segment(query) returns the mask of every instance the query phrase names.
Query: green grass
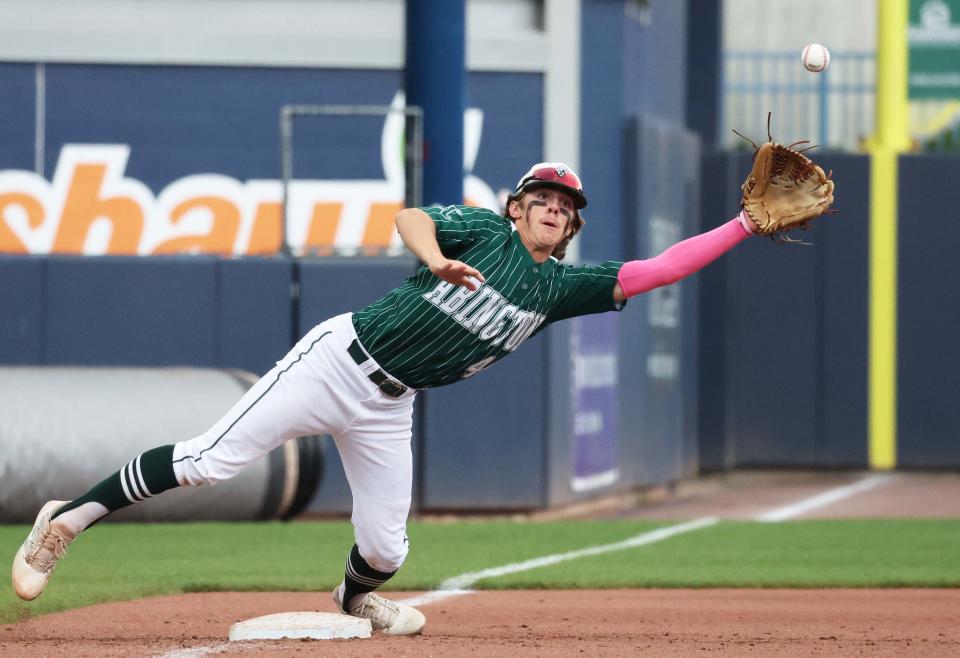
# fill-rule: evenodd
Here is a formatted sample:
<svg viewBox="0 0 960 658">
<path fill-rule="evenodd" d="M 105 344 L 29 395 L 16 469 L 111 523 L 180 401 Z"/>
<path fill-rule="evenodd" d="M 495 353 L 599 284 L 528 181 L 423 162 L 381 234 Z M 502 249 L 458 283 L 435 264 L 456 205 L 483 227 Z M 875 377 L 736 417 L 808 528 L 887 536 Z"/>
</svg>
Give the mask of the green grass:
<svg viewBox="0 0 960 658">
<path fill-rule="evenodd" d="M 960 585 L 960 520 L 830 520 L 781 523 L 725 522 L 711 528 L 689 532 L 649 546 L 591 557 L 478 583 L 483 588 L 690 587 L 955 587 Z"/>
<path fill-rule="evenodd" d="M 808 521 L 774 524 L 726 522 L 650 545 L 577 560 L 480 582 L 482 588 L 678 587 L 960 587 L 960 520 L 872 520 L 868 521 Z M 8 585 L 0 595 L 0 622 L 106 601 L 183 592 L 293 590 L 326 592 L 340 580 L 346 551 L 352 543 L 352 528 L 345 522 L 279 523 L 104 524 L 89 531 L 71 547 L 44 596 L 31 603 L 19 602 Z M 616 542 L 667 524 L 633 521 L 588 521 L 537 523 L 500 522 L 412 523 L 409 529 L 412 551 L 407 563 L 386 589 L 429 589 L 457 574 L 594 545 Z M 0 526 L 0 555 L 12 557 L 29 528 L 25 526 Z"/>
</svg>

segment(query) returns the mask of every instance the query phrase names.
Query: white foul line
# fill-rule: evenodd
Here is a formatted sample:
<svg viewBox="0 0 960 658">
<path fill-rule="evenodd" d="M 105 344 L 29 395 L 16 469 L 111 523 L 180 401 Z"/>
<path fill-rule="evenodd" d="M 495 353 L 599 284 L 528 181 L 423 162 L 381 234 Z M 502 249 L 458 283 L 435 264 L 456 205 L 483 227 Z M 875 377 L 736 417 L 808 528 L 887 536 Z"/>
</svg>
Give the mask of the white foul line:
<svg viewBox="0 0 960 658">
<path fill-rule="evenodd" d="M 691 531 L 717 524 L 719 519 L 712 517 L 703 517 L 688 522 L 646 532 L 619 542 L 589 547 L 568 552 L 544 556 L 524 561 L 462 574 L 443 581 L 437 589 L 422 595 L 397 601 L 406 605 L 419 606 L 473 593 L 471 586 L 481 580 L 534 569 L 570 560 L 652 544 Z M 876 474 L 851 484 L 839 487 L 800 501 L 768 511 L 756 517 L 757 522 L 777 522 L 787 520 L 888 482 L 893 478 L 888 474 Z M 230 643 L 175 650 L 164 654 L 159 658 L 196 658 L 234 648 Z"/>
<path fill-rule="evenodd" d="M 620 542 L 586 548 L 564 553 L 545 556 L 525 561 L 459 575 L 442 582 L 436 590 L 400 601 L 408 605 L 423 605 L 472 593 L 471 586 L 481 580 L 533 569 L 565 561 L 654 543 L 687 532 L 716 524 L 719 519 L 712 517 L 704 517 L 689 522 L 644 533 Z M 888 474 L 875 474 L 854 483 L 836 488 L 792 504 L 770 510 L 756 517 L 759 522 L 779 522 L 801 515 L 888 482 L 892 477 Z"/>
<path fill-rule="evenodd" d="M 446 580 L 441 583 L 437 590 L 400 602 L 409 605 L 421 605 L 453 597 L 471 593 L 470 586 L 481 580 L 511 574 L 551 565 L 570 560 L 647 545 L 667 539 L 674 536 L 716 524 L 719 519 L 712 517 L 705 517 L 684 523 L 646 532 L 619 542 L 589 547 L 568 552 L 544 556 L 524 561 L 462 574 Z"/>
<path fill-rule="evenodd" d="M 873 488 L 890 481 L 892 477 L 888 474 L 876 474 L 865 478 L 857 482 L 829 490 L 825 492 L 789 505 L 773 509 L 757 516 L 755 520 L 762 522 L 780 522 L 828 505 L 853 495 Z"/>
</svg>

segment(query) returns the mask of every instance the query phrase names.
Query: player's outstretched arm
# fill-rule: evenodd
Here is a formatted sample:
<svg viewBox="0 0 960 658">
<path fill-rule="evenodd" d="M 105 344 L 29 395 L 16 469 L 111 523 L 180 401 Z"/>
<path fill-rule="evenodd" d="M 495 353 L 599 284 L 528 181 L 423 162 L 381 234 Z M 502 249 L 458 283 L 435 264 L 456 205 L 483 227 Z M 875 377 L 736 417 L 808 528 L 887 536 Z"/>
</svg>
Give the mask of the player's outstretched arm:
<svg viewBox="0 0 960 658">
<path fill-rule="evenodd" d="M 756 226 L 746 213 L 742 213 L 714 230 L 687 239 L 674 245 L 659 255 L 650 259 L 629 261 L 623 265 L 618 274 L 618 282 L 614 289 L 614 301 L 621 302 L 628 298 L 680 280 L 700 270 L 743 240 L 754 233 Z"/>
<path fill-rule="evenodd" d="M 471 290 L 475 290 L 479 287 L 477 282 L 484 282 L 484 277 L 478 270 L 460 261 L 447 259 L 442 253 L 436 238 L 436 227 L 432 219 L 420 209 L 408 208 L 400 211 L 396 216 L 395 222 L 404 244 L 429 268 L 432 273 L 445 281 L 458 285 L 464 285 Z"/>
</svg>

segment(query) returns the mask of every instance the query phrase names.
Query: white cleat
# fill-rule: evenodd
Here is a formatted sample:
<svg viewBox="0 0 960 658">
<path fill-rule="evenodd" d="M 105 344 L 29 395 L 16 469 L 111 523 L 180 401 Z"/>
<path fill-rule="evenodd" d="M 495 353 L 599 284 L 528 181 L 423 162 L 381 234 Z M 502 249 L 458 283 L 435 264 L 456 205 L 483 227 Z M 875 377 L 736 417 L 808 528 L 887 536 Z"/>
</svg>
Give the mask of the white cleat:
<svg viewBox="0 0 960 658">
<path fill-rule="evenodd" d="M 50 524 L 50 517 L 55 511 L 70 501 L 49 501 L 41 509 L 30 533 L 16 554 L 12 568 L 12 582 L 17 595 L 24 600 L 33 600 L 42 593 L 57 563 L 65 554 L 66 549 L 72 539 Z"/>
<path fill-rule="evenodd" d="M 333 590 L 332 597 L 339 610 L 345 614 L 369 620 L 373 630 L 381 630 L 384 635 L 396 636 L 420 634 L 426 622 L 425 616 L 415 608 L 388 600 L 373 593 L 369 593 L 361 597 L 355 597 L 358 601 L 349 611 L 345 610 L 341 602 L 341 591 L 339 586 Z"/>
</svg>

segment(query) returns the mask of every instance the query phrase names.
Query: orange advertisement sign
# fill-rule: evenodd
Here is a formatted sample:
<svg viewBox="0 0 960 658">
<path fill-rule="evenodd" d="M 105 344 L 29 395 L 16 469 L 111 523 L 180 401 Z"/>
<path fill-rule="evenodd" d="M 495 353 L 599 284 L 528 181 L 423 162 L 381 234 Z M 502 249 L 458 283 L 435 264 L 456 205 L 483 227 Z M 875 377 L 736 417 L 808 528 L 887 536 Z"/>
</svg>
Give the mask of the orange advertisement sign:
<svg viewBox="0 0 960 658">
<path fill-rule="evenodd" d="M 126 144 L 64 144 L 51 179 L 23 170 L 0 170 L 0 253 L 25 254 L 141 255 L 190 253 L 228 255 L 272 255 L 281 250 L 283 187 L 281 180 L 240 180 L 216 173 L 188 175 L 173 181 L 155 195 L 143 182 L 124 175 L 131 150 Z M 395 145 L 402 143 L 403 117 L 386 116 L 381 141 L 382 180 L 291 180 L 287 190 L 287 240 L 294 253 L 334 253 L 371 252 L 402 253 L 402 245 L 392 223 L 395 214 L 402 206 L 404 195 L 403 162 Z M 497 208 L 497 196 L 486 183 L 470 174 L 463 181 L 468 204 Z M 471 153 L 465 159 L 471 166 L 479 145 L 480 121 L 466 122 Z"/>
</svg>

